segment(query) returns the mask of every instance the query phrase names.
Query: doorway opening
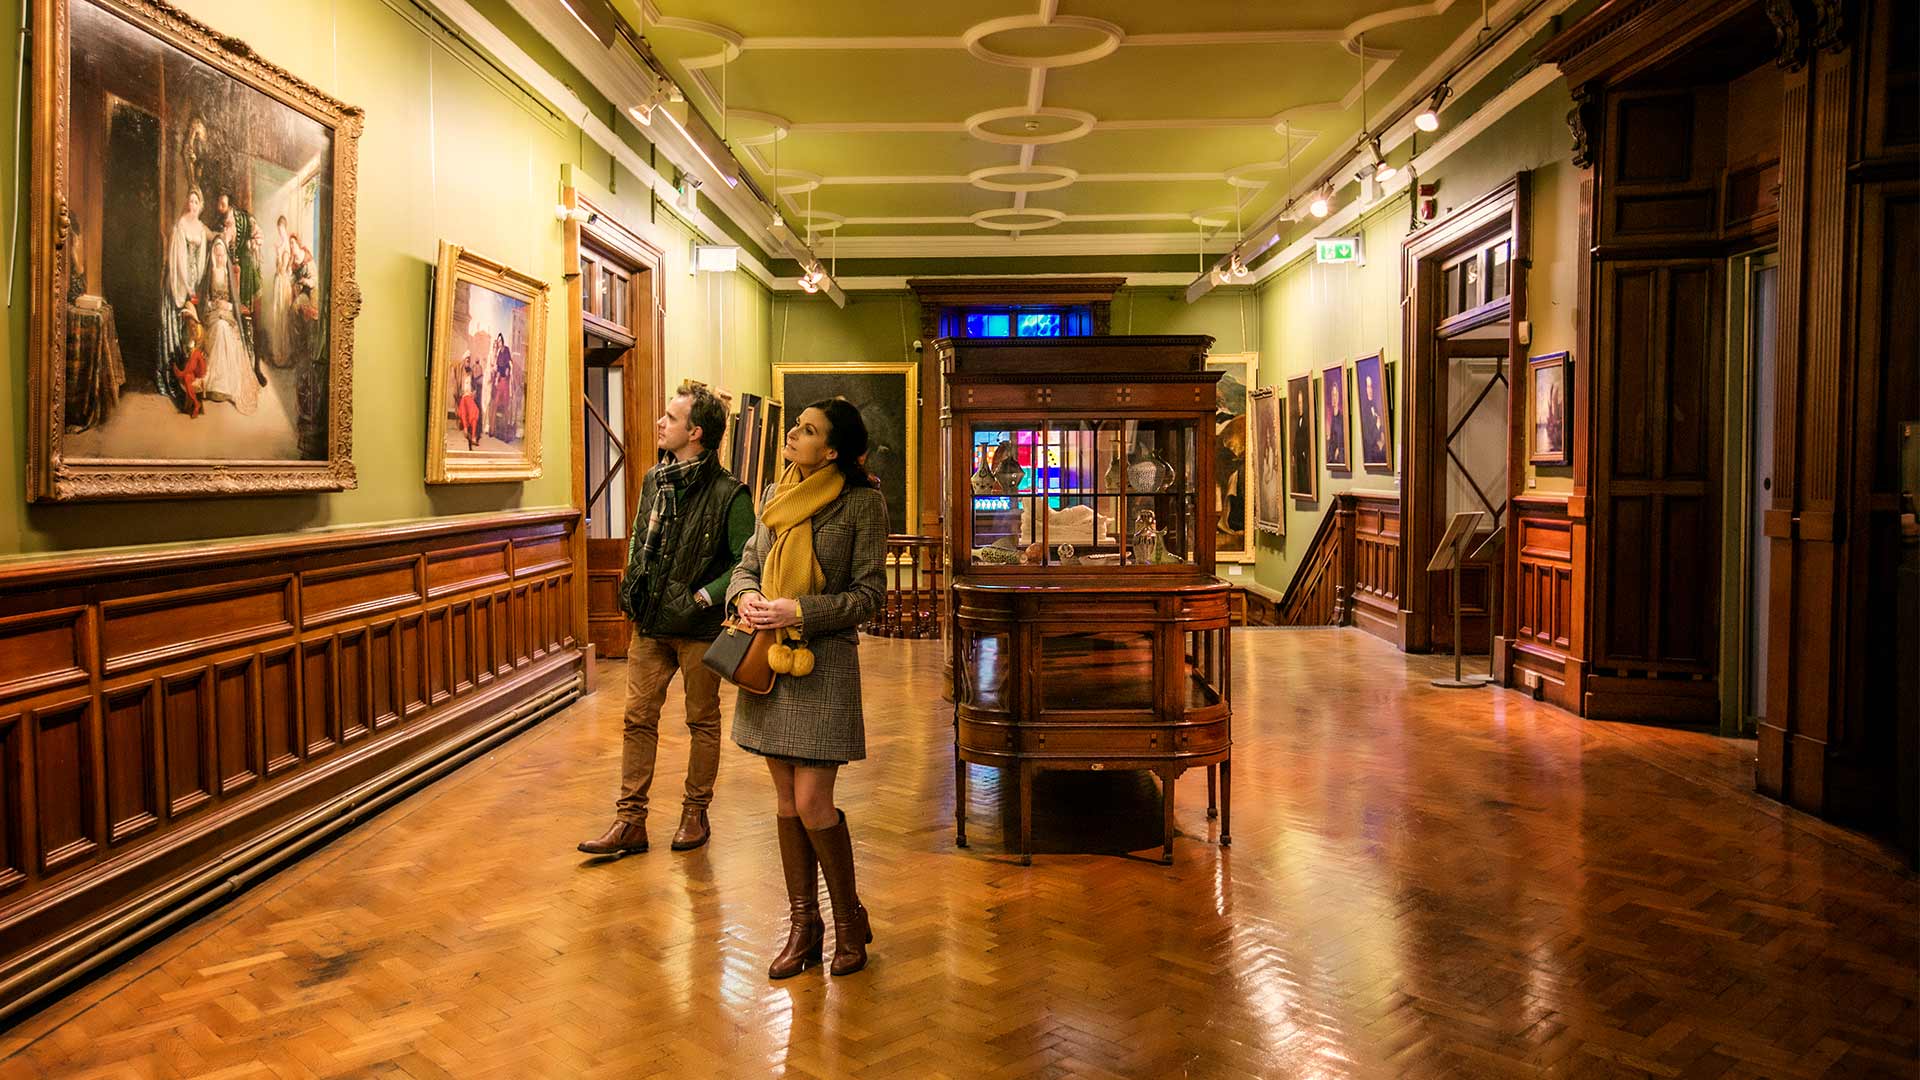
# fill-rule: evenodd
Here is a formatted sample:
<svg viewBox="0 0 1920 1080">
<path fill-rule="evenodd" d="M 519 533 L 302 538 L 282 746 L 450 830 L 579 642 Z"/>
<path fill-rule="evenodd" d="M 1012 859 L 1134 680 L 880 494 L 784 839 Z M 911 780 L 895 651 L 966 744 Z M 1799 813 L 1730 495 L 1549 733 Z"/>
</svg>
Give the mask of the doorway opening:
<svg viewBox="0 0 1920 1080">
<path fill-rule="evenodd" d="M 1771 543 L 1765 532 L 1765 514 L 1771 502 L 1774 458 L 1779 256 L 1776 248 L 1735 256 L 1729 264 L 1727 430 L 1727 460 L 1736 466 L 1725 470 L 1724 565 L 1732 569 L 1723 584 L 1723 610 L 1737 613 L 1722 644 L 1722 669 L 1734 675 L 1722 683 L 1721 729 L 1724 735 L 1755 735 L 1766 717 L 1767 643 L 1771 614 Z"/>
</svg>

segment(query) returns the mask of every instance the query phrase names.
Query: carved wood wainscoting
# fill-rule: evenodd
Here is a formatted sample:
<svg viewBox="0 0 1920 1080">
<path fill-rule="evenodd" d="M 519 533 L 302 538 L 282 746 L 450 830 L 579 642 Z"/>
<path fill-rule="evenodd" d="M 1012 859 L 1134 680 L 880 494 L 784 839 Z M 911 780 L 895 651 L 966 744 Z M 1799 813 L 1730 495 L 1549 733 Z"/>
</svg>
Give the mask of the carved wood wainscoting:
<svg viewBox="0 0 1920 1080">
<path fill-rule="evenodd" d="M 1343 492 L 1332 496 L 1327 510 L 1306 549 L 1299 569 L 1278 601 L 1271 604 L 1271 625 L 1291 626 L 1352 625 L 1405 648 L 1401 604 L 1404 575 L 1401 539 L 1401 510 L 1398 496 L 1383 493 Z M 1251 593 L 1247 599 L 1249 622 L 1260 626 L 1260 603 Z"/>
<path fill-rule="evenodd" d="M 181 549 L 36 560 L 0 567 L 0 1016 L 30 1006 L 62 980 L 107 960 L 186 916 L 432 776 L 460 754 L 525 725 L 579 695 L 584 655 L 573 634 L 573 509 L 441 519 L 394 527 L 260 538 Z"/>
<path fill-rule="evenodd" d="M 1581 710 L 1584 681 L 1585 553 L 1586 523 L 1570 514 L 1568 499 L 1527 496 L 1514 498 L 1514 602 L 1504 660 L 1498 665 L 1508 686 L 1530 686 L 1529 674 L 1538 682 L 1541 697 L 1576 714 Z"/>
</svg>

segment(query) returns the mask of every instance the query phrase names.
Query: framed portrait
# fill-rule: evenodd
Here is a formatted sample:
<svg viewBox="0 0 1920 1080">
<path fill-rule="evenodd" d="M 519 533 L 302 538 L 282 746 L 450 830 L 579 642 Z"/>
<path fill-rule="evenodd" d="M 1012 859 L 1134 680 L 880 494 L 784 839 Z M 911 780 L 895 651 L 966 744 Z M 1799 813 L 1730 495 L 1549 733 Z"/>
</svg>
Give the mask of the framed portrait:
<svg viewBox="0 0 1920 1080">
<path fill-rule="evenodd" d="M 868 471 L 877 477 L 888 504 L 890 533 L 910 534 L 918 523 L 918 364 L 913 362 L 846 362 L 810 364 L 777 363 L 773 365 L 773 397 L 784 402 L 785 422 L 790 424 L 807 406 L 816 401 L 840 397 L 859 409 L 869 434 Z M 776 462 L 779 439 L 784 430 L 774 433 Z"/>
<path fill-rule="evenodd" d="M 762 488 L 778 479 L 783 463 L 781 453 L 785 429 L 782 402 L 771 399 L 762 399 L 759 423 L 759 455 L 755 465 L 753 493 L 757 504 Z"/>
<path fill-rule="evenodd" d="M 1255 526 L 1259 531 L 1284 536 L 1283 460 L 1282 411 L 1280 392 L 1274 387 L 1263 387 L 1250 394 L 1250 410 L 1255 460 L 1251 473 L 1255 498 L 1254 515 Z"/>
<path fill-rule="evenodd" d="M 432 311 L 431 371 L 429 388 L 427 478 L 429 483 L 486 482 L 532 479 L 540 473 L 548 284 L 444 240 L 439 246 Z"/>
<path fill-rule="evenodd" d="M 748 464 L 754 460 L 755 442 L 758 432 L 759 407 L 762 396 L 744 392 L 740 397 L 740 409 L 730 419 L 727 466 L 730 473 L 748 487 L 757 504 L 759 493 L 752 481 L 752 473 Z"/>
<path fill-rule="evenodd" d="M 1528 460 L 1533 464 L 1566 465 L 1571 463 L 1571 445 L 1568 435 L 1569 394 L 1571 366 L 1570 352 L 1560 352 L 1530 359 L 1528 363 L 1528 395 L 1527 400 Z"/>
<path fill-rule="evenodd" d="M 1359 454 L 1362 465 L 1369 470 L 1387 470 L 1391 468 L 1392 432 L 1391 405 L 1381 353 L 1357 359 L 1354 365 L 1354 410 L 1357 416 L 1360 445 Z"/>
<path fill-rule="evenodd" d="M 33 123 L 31 149 L 28 497 L 47 501 L 225 495 L 340 490 L 354 487 L 351 422 L 352 323 L 361 301 L 354 280 L 356 157 L 362 114 L 159 0 L 32 0 Z"/>
<path fill-rule="evenodd" d="M 1351 471 L 1348 419 L 1348 395 L 1346 369 L 1341 363 L 1323 370 L 1321 385 L 1323 442 L 1323 459 L 1330 470 Z"/>
<path fill-rule="evenodd" d="M 1309 501 L 1317 499 L 1317 466 L 1315 458 L 1316 435 L 1315 430 L 1315 406 L 1311 375 L 1305 374 L 1287 380 L 1287 404 L 1286 409 L 1288 465 L 1287 492 L 1293 498 Z"/>
<path fill-rule="evenodd" d="M 1216 506 L 1216 562 L 1249 563 L 1255 560 L 1254 530 L 1249 524 L 1250 500 L 1249 465 L 1255 453 L 1249 426 L 1248 406 L 1258 354 L 1248 353 L 1209 356 L 1206 367 L 1224 372 L 1216 385 L 1214 494 Z"/>
</svg>

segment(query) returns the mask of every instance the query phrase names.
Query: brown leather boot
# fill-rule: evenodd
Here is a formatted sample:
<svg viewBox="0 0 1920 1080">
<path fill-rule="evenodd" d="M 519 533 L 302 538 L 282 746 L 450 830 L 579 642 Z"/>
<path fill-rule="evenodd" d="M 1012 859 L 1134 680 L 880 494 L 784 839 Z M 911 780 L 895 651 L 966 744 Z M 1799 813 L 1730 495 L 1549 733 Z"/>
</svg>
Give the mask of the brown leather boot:
<svg viewBox="0 0 1920 1080">
<path fill-rule="evenodd" d="M 707 843 L 710 838 L 710 832 L 705 807 L 688 806 L 684 808 L 679 826 L 670 844 L 671 851 L 684 851 L 697 848 Z"/>
<path fill-rule="evenodd" d="M 824 924 L 819 910 L 817 863 L 807 832 L 799 818 L 776 816 L 782 865 L 790 902 L 790 926 L 788 940 L 769 968 L 769 979 L 777 980 L 789 978 L 823 961 Z"/>
<path fill-rule="evenodd" d="M 632 823 L 616 820 L 606 833 L 597 839 L 582 842 L 576 846 L 579 851 L 592 855 L 623 855 L 631 853 L 644 853 L 649 849 L 644 822 Z"/>
<path fill-rule="evenodd" d="M 867 963 L 866 945 L 873 940 L 868 916 L 856 893 L 852 846 L 844 812 L 840 810 L 838 823 L 825 830 L 806 830 L 827 884 L 833 910 L 835 929 L 835 948 L 830 971 L 835 976 L 851 974 L 862 969 Z"/>
</svg>

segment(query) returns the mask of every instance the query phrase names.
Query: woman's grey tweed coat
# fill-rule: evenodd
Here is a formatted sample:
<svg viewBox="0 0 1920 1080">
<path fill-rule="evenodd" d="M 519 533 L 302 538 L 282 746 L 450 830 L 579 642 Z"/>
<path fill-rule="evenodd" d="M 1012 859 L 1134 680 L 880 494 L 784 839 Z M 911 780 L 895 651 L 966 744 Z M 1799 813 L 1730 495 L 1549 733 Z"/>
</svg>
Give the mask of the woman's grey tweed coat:
<svg viewBox="0 0 1920 1080">
<path fill-rule="evenodd" d="M 825 578 L 822 594 L 799 598 L 803 633 L 815 657 L 815 670 L 804 678 L 779 674 L 769 695 L 738 693 L 732 732 L 736 744 L 761 754 L 834 762 L 861 760 L 865 755 L 857 626 L 873 618 L 884 599 L 884 567 L 889 520 L 884 496 L 874 488 L 849 488 L 812 518 L 814 552 Z M 774 536 L 764 523 L 759 523 L 745 548 L 726 595 L 729 609 L 740 592 L 758 589 L 764 556 Z"/>
</svg>

